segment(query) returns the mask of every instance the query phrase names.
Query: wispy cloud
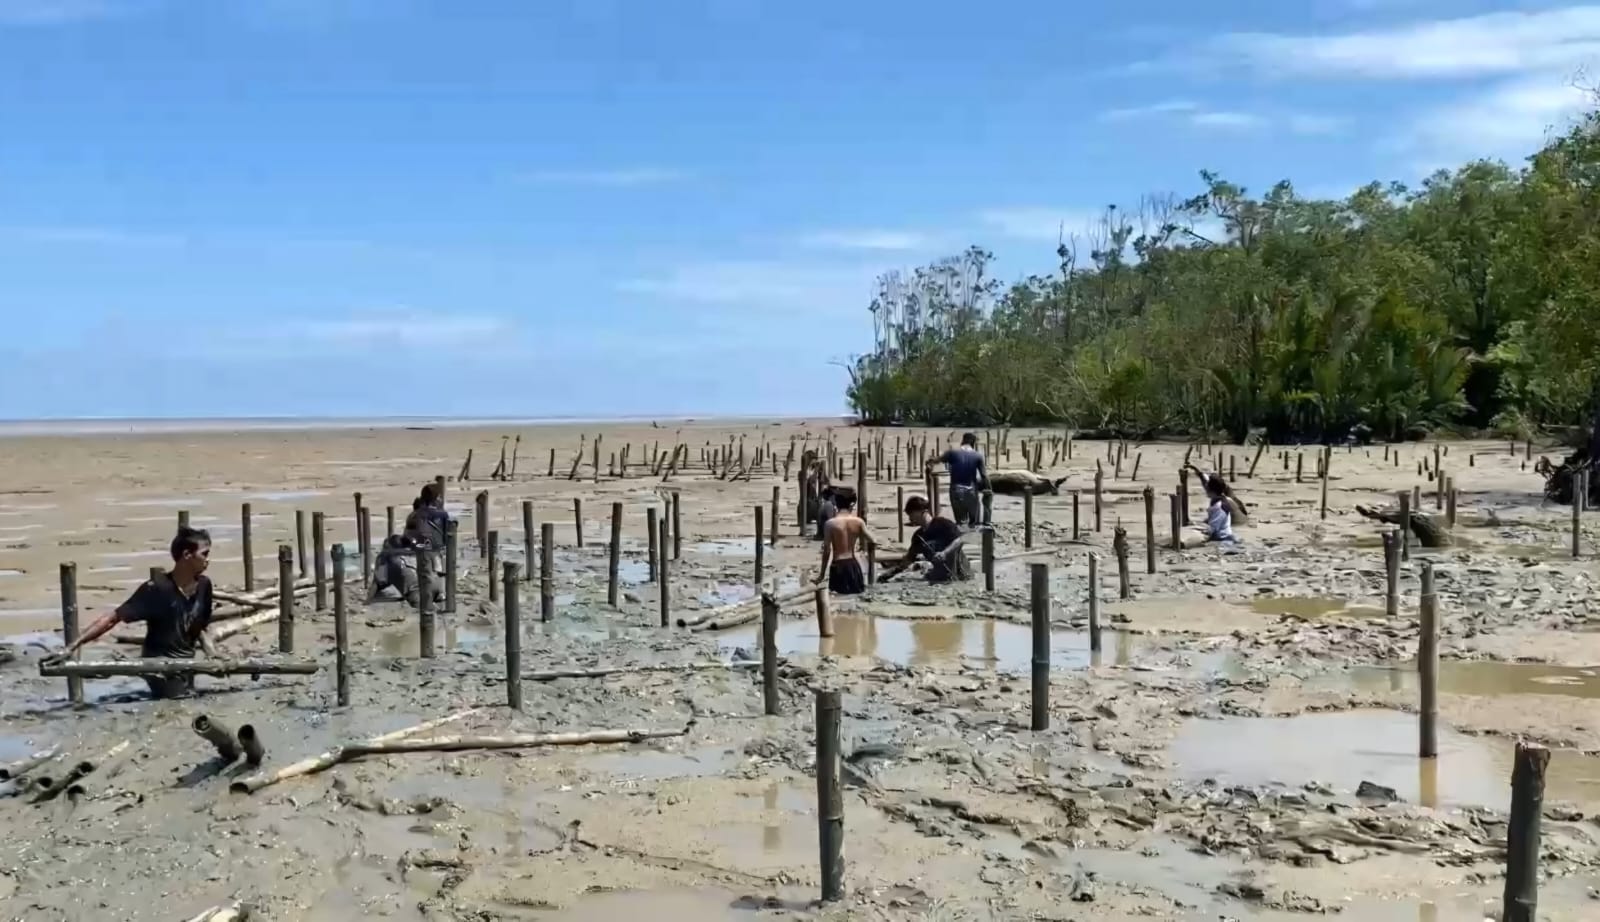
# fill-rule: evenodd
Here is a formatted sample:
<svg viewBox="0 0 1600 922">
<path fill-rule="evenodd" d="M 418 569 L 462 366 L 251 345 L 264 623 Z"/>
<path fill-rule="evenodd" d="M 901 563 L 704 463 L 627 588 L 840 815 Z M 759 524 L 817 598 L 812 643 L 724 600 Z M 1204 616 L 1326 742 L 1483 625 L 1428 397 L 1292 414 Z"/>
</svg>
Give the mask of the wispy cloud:
<svg viewBox="0 0 1600 922">
<path fill-rule="evenodd" d="M 979 223 L 1004 236 L 1022 240 L 1057 242 L 1064 237 L 1082 233 L 1099 221 L 1100 212 L 1043 206 L 1020 206 L 987 209 L 978 214 Z"/>
<path fill-rule="evenodd" d="M 1582 5 L 1534 11 L 1509 11 L 1462 18 L 1419 21 L 1395 27 L 1324 35 L 1299 35 L 1272 33 L 1232 33 L 1213 40 L 1206 49 L 1208 57 L 1242 64 L 1273 75 L 1333 76 L 1368 78 L 1458 78 L 1576 67 L 1600 55 L 1600 5 Z"/>
<path fill-rule="evenodd" d="M 185 245 L 190 240 L 183 235 L 158 232 L 135 231 L 117 228 L 84 226 L 0 226 L 0 236 L 37 243 L 115 247 L 173 247 Z"/>
<path fill-rule="evenodd" d="M 1290 131 L 1295 134 L 1312 136 L 1336 134 L 1348 127 L 1350 121 L 1343 117 L 1301 113 L 1289 115 L 1286 122 Z"/>
<path fill-rule="evenodd" d="M 1101 113 L 1100 118 L 1105 121 L 1119 121 L 1143 118 L 1154 116 L 1193 113 L 1202 109 L 1199 103 L 1181 99 L 1175 99 L 1145 105 L 1110 109 Z"/>
<path fill-rule="evenodd" d="M 934 236 L 921 232 L 883 229 L 839 229 L 813 232 L 800 237 L 800 243 L 804 246 L 815 248 L 878 251 L 910 251 L 927 248 L 934 243 Z"/>
<path fill-rule="evenodd" d="M 1589 94 L 1558 75 L 1549 73 L 1503 82 L 1423 114 L 1412 127 L 1391 143 L 1414 158 L 1420 170 L 1456 165 L 1463 159 L 1478 157 L 1517 158 L 1538 147 L 1553 132 L 1561 131 L 1593 104 Z"/>
<path fill-rule="evenodd" d="M 659 167 L 632 167 L 628 168 L 581 170 L 537 170 L 518 174 L 518 180 L 529 184 L 606 187 L 634 187 L 682 182 L 690 178 L 690 174 L 681 170 Z"/>
<path fill-rule="evenodd" d="M 1230 130 L 1255 130 L 1267 126 L 1267 118 L 1257 114 L 1237 111 L 1205 111 L 1194 113 L 1189 119 L 1190 124 L 1200 127 Z"/>
<path fill-rule="evenodd" d="M 684 304 L 700 304 L 716 309 L 709 314 L 687 309 L 680 315 L 684 324 L 702 323 L 706 329 L 721 332 L 737 326 L 746 334 L 768 338 L 785 334 L 771 325 L 775 319 L 831 320 L 845 318 L 854 320 L 870 301 L 874 279 L 896 264 L 790 262 L 777 260 L 714 260 L 677 265 L 658 273 L 621 280 L 615 287 L 622 293 Z"/>
<path fill-rule="evenodd" d="M 490 344 L 514 332 L 514 324 L 505 318 L 489 315 L 423 311 L 402 307 L 356 311 L 337 319 L 306 319 L 291 323 L 286 335 L 295 340 L 317 346 L 344 348 L 367 348 L 422 347 L 457 348 Z"/>
<path fill-rule="evenodd" d="M 110 0 L 0 0 L 0 26 L 55 26 L 112 17 L 130 11 L 132 4 Z"/>
<path fill-rule="evenodd" d="M 1108 122 L 1125 122 L 1139 120 L 1172 120 L 1200 129 L 1219 131 L 1258 131 L 1280 128 L 1295 134 L 1334 134 L 1347 123 L 1343 118 L 1308 113 L 1272 114 L 1238 110 L 1212 108 L 1197 102 L 1179 99 L 1138 106 L 1109 109 L 1100 114 L 1100 120 Z"/>
</svg>

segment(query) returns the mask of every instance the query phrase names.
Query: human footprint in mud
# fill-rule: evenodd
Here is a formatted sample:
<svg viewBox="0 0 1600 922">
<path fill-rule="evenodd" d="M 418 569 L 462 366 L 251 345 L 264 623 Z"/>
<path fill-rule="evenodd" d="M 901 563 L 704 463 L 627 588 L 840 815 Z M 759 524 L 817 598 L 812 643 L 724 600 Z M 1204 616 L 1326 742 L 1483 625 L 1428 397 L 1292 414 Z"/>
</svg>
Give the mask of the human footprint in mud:
<svg viewBox="0 0 1600 922">
<path fill-rule="evenodd" d="M 884 581 L 892 578 L 919 561 L 925 561 L 930 565 L 925 578 L 930 582 L 941 582 L 970 579 L 971 572 L 963 548 L 964 534 L 954 520 L 932 514 L 930 503 L 925 497 L 913 496 L 906 501 L 904 512 L 916 528 L 905 556 L 888 567 L 883 576 Z"/>
<path fill-rule="evenodd" d="M 82 647 L 100 638 L 120 623 L 145 623 L 145 633 L 141 655 L 146 658 L 193 658 L 197 646 L 209 655 L 216 655 L 213 643 L 205 631 L 213 617 L 213 596 L 211 581 L 204 575 L 209 563 L 211 540 L 207 531 L 181 527 L 169 547 L 174 562 L 172 569 L 143 583 L 121 606 L 96 620 L 57 660 L 74 657 Z M 190 675 L 144 677 L 154 698 L 176 698 L 191 695 L 194 689 L 194 677 Z"/>
</svg>

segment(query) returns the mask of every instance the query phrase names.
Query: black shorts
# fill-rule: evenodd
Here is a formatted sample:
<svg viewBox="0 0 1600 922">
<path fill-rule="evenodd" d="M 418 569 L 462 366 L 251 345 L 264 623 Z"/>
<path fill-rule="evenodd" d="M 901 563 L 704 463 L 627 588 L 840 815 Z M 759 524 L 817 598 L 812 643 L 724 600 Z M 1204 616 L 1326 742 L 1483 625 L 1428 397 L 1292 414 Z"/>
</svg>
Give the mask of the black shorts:
<svg viewBox="0 0 1600 922">
<path fill-rule="evenodd" d="M 866 588 L 865 578 L 859 562 L 853 558 L 846 560 L 837 560 L 831 563 L 829 571 L 829 589 L 833 594 L 850 595 L 863 593 Z"/>
<path fill-rule="evenodd" d="M 149 687 L 152 698 L 158 700 L 191 697 L 194 693 L 194 677 L 190 675 L 176 675 L 172 676 L 144 676 L 145 681 Z"/>
</svg>

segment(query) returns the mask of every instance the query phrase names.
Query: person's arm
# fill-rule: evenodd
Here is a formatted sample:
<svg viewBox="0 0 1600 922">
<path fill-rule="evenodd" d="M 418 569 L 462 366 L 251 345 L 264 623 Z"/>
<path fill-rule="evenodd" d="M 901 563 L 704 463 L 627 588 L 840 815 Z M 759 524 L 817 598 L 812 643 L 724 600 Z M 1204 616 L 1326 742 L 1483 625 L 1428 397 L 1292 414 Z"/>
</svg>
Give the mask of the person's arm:
<svg viewBox="0 0 1600 922">
<path fill-rule="evenodd" d="M 824 527 L 822 539 L 821 561 L 816 581 L 816 585 L 820 586 L 826 583 L 833 556 L 833 547 L 831 539 L 827 532 L 831 525 Z"/>
<path fill-rule="evenodd" d="M 946 561 L 952 558 L 955 554 L 959 553 L 966 536 L 963 534 L 955 539 L 942 550 L 932 555 L 933 559 L 940 562 Z"/>
<path fill-rule="evenodd" d="M 202 630 L 196 639 L 198 645 L 204 654 L 208 657 L 214 658 L 218 656 L 219 652 L 218 642 L 213 637 L 208 627 Z"/>
<path fill-rule="evenodd" d="M 980 454 L 977 460 L 976 473 L 976 482 L 980 490 L 986 491 L 990 490 L 986 466 L 986 459 Z"/>
<path fill-rule="evenodd" d="M 80 634 L 79 638 L 60 653 L 60 658 L 64 659 L 74 657 L 82 647 L 97 640 L 122 621 L 120 614 L 120 608 L 101 616 Z"/>
</svg>

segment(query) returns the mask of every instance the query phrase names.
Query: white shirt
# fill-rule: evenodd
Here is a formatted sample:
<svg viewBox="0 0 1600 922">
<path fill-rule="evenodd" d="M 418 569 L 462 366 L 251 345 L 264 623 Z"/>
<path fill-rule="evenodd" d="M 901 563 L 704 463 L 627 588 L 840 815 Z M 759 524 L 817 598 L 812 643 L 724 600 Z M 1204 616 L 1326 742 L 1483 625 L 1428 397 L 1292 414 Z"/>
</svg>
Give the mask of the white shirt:
<svg viewBox="0 0 1600 922">
<path fill-rule="evenodd" d="M 1226 541 L 1234 540 L 1231 524 L 1231 516 L 1225 502 L 1220 499 L 1213 499 L 1208 507 L 1206 523 L 1208 536 L 1211 540 Z"/>
</svg>

